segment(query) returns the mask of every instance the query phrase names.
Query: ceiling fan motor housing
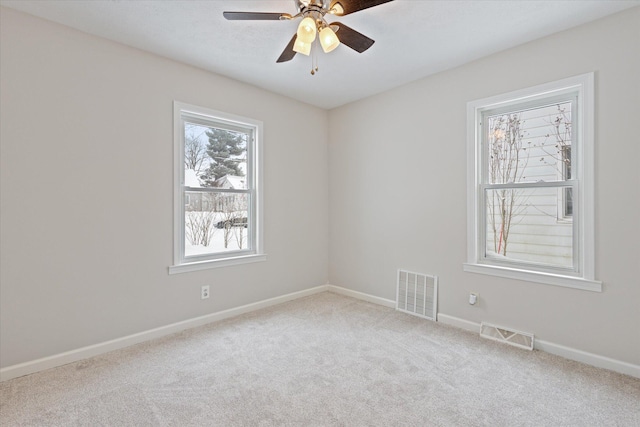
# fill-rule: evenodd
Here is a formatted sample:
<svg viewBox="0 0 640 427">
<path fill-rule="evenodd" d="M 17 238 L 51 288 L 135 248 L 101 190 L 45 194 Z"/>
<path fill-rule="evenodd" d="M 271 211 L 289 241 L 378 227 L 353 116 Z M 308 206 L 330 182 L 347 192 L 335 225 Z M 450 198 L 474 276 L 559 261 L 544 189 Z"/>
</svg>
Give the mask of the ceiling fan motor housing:
<svg viewBox="0 0 640 427">
<path fill-rule="evenodd" d="M 305 14 L 306 11 L 314 11 L 318 12 L 322 17 L 327 13 L 331 13 L 337 15 L 343 15 L 344 9 L 339 1 L 333 1 L 333 6 L 331 5 L 333 0 L 293 0 L 296 4 L 297 10 L 300 13 Z"/>
<path fill-rule="evenodd" d="M 293 0 L 295 1 L 298 12 L 302 12 L 304 8 L 312 7 L 316 7 L 328 11 L 330 6 L 331 0 Z"/>
</svg>

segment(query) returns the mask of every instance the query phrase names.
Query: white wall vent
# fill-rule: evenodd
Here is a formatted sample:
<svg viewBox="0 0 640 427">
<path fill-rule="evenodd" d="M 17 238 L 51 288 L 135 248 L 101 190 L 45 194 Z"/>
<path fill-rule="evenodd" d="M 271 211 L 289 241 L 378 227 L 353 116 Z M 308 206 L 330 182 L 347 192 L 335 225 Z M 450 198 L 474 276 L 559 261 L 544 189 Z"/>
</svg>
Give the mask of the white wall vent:
<svg viewBox="0 0 640 427">
<path fill-rule="evenodd" d="M 411 272 L 403 270 L 398 270 L 397 283 L 397 288 L 396 309 L 400 311 L 435 321 L 437 320 L 437 276 L 433 276 Z"/>
<path fill-rule="evenodd" d="M 518 331 L 482 322 L 480 332 L 480 336 L 485 338 L 504 343 L 529 350 L 533 350 L 534 344 L 534 334 Z"/>
</svg>

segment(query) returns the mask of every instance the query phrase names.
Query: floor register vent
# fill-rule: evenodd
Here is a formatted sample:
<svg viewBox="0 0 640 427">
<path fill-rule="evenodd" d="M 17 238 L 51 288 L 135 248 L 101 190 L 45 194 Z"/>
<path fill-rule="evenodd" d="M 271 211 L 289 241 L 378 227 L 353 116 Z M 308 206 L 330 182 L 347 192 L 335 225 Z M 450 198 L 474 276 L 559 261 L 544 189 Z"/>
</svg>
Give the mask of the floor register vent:
<svg viewBox="0 0 640 427">
<path fill-rule="evenodd" d="M 411 272 L 403 270 L 398 270 L 397 283 L 397 287 L 396 310 L 431 320 L 436 321 L 437 317 L 437 276 L 433 276 Z"/>
<path fill-rule="evenodd" d="M 529 350 L 533 350 L 534 344 L 534 335 L 530 333 L 522 332 L 482 322 L 480 332 L 480 336 L 489 339 Z"/>
</svg>

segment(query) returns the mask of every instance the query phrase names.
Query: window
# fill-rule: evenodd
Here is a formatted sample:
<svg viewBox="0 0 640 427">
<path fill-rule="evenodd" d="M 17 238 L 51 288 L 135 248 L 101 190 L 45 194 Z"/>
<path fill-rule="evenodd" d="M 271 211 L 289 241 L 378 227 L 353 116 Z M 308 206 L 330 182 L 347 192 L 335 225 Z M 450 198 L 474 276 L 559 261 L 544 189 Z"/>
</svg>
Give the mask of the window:
<svg viewBox="0 0 640 427">
<path fill-rule="evenodd" d="M 464 266 L 465 271 L 598 291 L 602 283 L 594 280 L 593 119 L 593 74 L 587 74 L 523 90 L 468 103 L 468 259 Z"/>
<path fill-rule="evenodd" d="M 260 153 L 262 130 L 261 122 L 174 101 L 174 180 L 174 265 L 169 268 L 169 273 L 174 273 L 265 260 L 262 245 L 262 212 L 260 168 Z"/>
</svg>

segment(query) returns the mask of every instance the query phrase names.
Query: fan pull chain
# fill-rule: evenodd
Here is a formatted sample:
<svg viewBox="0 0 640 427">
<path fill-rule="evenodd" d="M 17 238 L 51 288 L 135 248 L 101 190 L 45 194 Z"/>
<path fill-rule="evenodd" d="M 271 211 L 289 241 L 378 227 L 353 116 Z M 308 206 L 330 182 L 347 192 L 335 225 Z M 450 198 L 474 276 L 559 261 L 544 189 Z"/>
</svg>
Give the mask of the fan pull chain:
<svg viewBox="0 0 640 427">
<path fill-rule="evenodd" d="M 318 71 L 318 66 L 317 62 L 318 60 L 316 52 L 317 50 L 316 45 L 317 47 L 317 39 L 316 42 L 312 44 L 311 53 L 311 58 L 312 64 L 311 75 L 315 75 Z"/>
</svg>

